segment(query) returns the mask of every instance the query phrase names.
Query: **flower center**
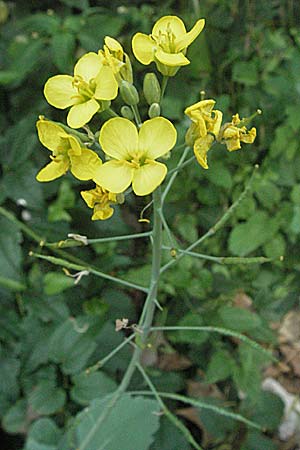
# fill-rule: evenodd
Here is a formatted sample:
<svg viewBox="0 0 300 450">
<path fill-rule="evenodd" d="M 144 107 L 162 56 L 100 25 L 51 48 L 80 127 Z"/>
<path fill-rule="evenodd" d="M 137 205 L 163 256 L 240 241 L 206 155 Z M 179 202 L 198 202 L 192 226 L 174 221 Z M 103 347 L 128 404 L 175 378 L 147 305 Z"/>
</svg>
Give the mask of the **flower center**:
<svg viewBox="0 0 300 450">
<path fill-rule="evenodd" d="M 159 46 L 167 53 L 176 53 L 175 50 L 175 39 L 176 37 L 173 32 L 170 26 L 170 24 L 168 24 L 166 29 L 163 33 L 160 29 L 158 36 L 156 36 L 152 35 L 152 37 Z"/>
<path fill-rule="evenodd" d="M 79 95 L 85 99 L 89 99 L 93 97 L 95 92 L 96 86 L 95 80 L 93 79 L 92 79 L 88 82 L 87 82 L 79 75 L 75 75 L 72 83 L 74 87 L 78 90 Z"/>
<path fill-rule="evenodd" d="M 144 165 L 147 157 L 138 150 L 135 151 L 131 151 L 128 156 L 126 160 L 131 163 L 134 168 L 138 168 L 143 165 Z"/>
</svg>

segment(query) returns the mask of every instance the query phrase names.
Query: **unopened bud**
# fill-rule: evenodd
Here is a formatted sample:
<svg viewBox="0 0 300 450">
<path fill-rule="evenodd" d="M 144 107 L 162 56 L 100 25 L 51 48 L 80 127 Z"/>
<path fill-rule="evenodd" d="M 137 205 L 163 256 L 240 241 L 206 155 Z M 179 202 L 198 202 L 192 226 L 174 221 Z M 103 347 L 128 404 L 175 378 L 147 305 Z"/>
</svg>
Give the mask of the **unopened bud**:
<svg viewBox="0 0 300 450">
<path fill-rule="evenodd" d="M 6 22 L 9 14 L 9 10 L 8 7 L 4 1 L 0 1 L 0 25 L 2 22 L 2 24 Z"/>
<path fill-rule="evenodd" d="M 133 106 L 138 104 L 139 102 L 139 96 L 137 91 L 134 85 L 128 82 L 123 80 L 120 87 L 120 91 L 122 98 L 127 105 Z"/>
<path fill-rule="evenodd" d="M 151 119 L 160 116 L 160 107 L 159 103 L 152 103 L 148 110 L 148 115 Z"/>
<path fill-rule="evenodd" d="M 161 90 L 160 85 L 156 76 L 155 73 L 147 73 L 144 78 L 143 87 L 143 89 L 144 95 L 148 104 L 151 105 L 154 103 L 159 103 L 161 99 Z"/>
<path fill-rule="evenodd" d="M 128 119 L 131 120 L 135 117 L 134 116 L 133 112 L 129 106 L 122 106 L 121 110 L 121 114 L 123 117 Z"/>
</svg>

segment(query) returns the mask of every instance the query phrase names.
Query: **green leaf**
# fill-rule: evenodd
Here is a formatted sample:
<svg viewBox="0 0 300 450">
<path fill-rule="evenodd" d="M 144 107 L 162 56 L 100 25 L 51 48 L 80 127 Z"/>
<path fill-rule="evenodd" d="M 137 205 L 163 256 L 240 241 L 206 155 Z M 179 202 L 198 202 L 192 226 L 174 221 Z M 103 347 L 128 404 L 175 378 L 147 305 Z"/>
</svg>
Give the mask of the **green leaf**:
<svg viewBox="0 0 300 450">
<path fill-rule="evenodd" d="M 120 16 L 116 15 L 114 16 L 102 14 L 96 14 L 88 16 L 85 20 L 85 23 L 81 31 L 78 36 L 79 40 L 81 44 L 86 50 L 93 51 L 98 51 L 105 36 L 108 35 L 113 37 L 118 35 L 126 21 L 125 17 Z M 74 0 L 68 0 L 72 2 Z"/>
<path fill-rule="evenodd" d="M 117 387 L 116 383 L 109 376 L 102 372 L 94 372 L 96 373 L 85 374 L 87 373 L 78 374 L 72 378 L 74 385 L 71 390 L 71 398 L 79 404 L 83 405 L 87 405 L 93 400 L 98 397 L 103 397 L 107 394 L 113 392 Z"/>
<path fill-rule="evenodd" d="M 275 442 L 271 439 L 256 431 L 250 431 L 247 436 L 247 438 L 245 443 L 241 449 L 242 450 L 279 450 L 279 448 Z M 268 414 L 269 416 L 269 411 Z"/>
<path fill-rule="evenodd" d="M 89 408 L 81 413 L 77 417 L 77 421 L 78 450 L 121 450 L 131 450 L 135 449 L 142 450 L 147 450 L 153 441 L 153 434 L 158 430 L 159 424 L 159 416 L 154 413 L 159 411 L 159 406 L 156 401 L 146 399 L 142 397 L 133 397 L 128 394 L 124 394 L 119 399 L 103 422 L 102 421 L 104 414 L 108 412 L 112 396 L 107 396 L 103 399 L 97 399 L 92 402 Z"/>
<path fill-rule="evenodd" d="M 50 205 L 48 209 L 48 220 L 51 222 L 60 221 L 64 220 L 68 222 L 72 220 L 71 215 L 65 210 L 74 207 L 76 197 L 74 192 L 71 187 L 69 180 L 63 180 L 59 187 L 58 196 L 55 202 Z"/>
<path fill-rule="evenodd" d="M 29 431 L 25 447 L 25 450 L 57 450 L 57 445 L 62 433 L 53 420 L 46 418 L 42 418 L 34 422 Z"/>
<path fill-rule="evenodd" d="M 257 327 L 261 326 L 261 321 L 260 317 L 256 314 L 250 311 L 245 309 L 228 306 L 223 306 L 218 310 L 218 314 L 225 328 L 228 328 L 240 332 L 245 332 Z"/>
<path fill-rule="evenodd" d="M 73 8 L 77 8 L 81 10 L 84 10 L 88 8 L 89 6 L 89 0 L 59 0 L 63 3 Z"/>
<path fill-rule="evenodd" d="M 10 221 L 3 217 L 0 217 L 0 227 L 1 231 L 0 236 L 0 276 L 5 278 L 6 277 L 14 281 L 20 281 L 20 271 L 21 265 L 22 255 L 19 243 L 21 240 L 21 234 L 19 231 L 17 226 Z"/>
<path fill-rule="evenodd" d="M 229 352 L 224 350 L 218 350 L 213 353 L 212 357 L 209 362 L 206 372 L 205 377 L 205 383 L 215 383 L 219 381 L 224 380 L 229 377 L 232 373 L 233 367 L 235 366 L 235 362 Z"/>
<path fill-rule="evenodd" d="M 222 162 L 214 161 L 211 165 L 209 169 L 210 170 L 205 173 L 205 175 L 207 175 L 208 180 L 217 186 L 230 190 L 232 187 L 232 182 L 233 184 L 232 177 L 230 171 L 226 168 Z"/>
<path fill-rule="evenodd" d="M 53 382 L 45 380 L 39 383 L 34 389 L 29 396 L 28 401 L 33 411 L 41 415 L 50 415 L 55 413 L 59 411 L 64 406 L 66 398 L 66 394 L 64 390 L 55 386 Z"/>
<path fill-rule="evenodd" d="M 193 344 L 200 345 L 208 339 L 209 335 L 207 332 L 203 332 L 187 331 L 180 330 L 172 335 L 172 340 L 176 342 L 180 342 Z M 190 312 L 181 319 L 178 324 L 180 326 L 199 326 L 203 325 L 203 321 L 200 315 Z"/>
<path fill-rule="evenodd" d="M 293 233 L 298 234 L 300 233 L 300 206 L 296 205 L 295 204 L 293 211 L 293 216 L 292 220 L 290 224 L 290 229 Z"/>
<path fill-rule="evenodd" d="M 154 442 L 150 448 L 150 450 L 190 450 L 190 446 L 180 431 L 172 424 L 171 424 L 169 420 L 162 416 L 160 427 L 157 433 L 156 433 Z"/>
<path fill-rule="evenodd" d="M 74 279 L 63 274 L 64 273 L 58 272 L 48 272 L 44 277 L 44 291 L 46 295 L 55 295 L 60 293 L 69 288 L 74 287 Z"/>
<path fill-rule="evenodd" d="M 266 256 L 270 258 L 279 258 L 285 254 L 286 245 L 285 240 L 282 234 L 276 234 L 271 241 L 267 242 L 264 246 L 264 251 Z M 291 226 L 292 228 L 292 223 Z"/>
<path fill-rule="evenodd" d="M 61 31 L 54 35 L 51 42 L 51 46 L 54 64 L 56 65 L 58 69 L 64 73 L 70 73 L 74 64 L 74 55 L 76 44 L 75 36 L 71 32 Z"/>
<path fill-rule="evenodd" d="M 23 433 L 26 431 L 27 419 L 27 407 L 26 400 L 22 399 L 16 402 L 6 413 L 3 418 L 2 423 L 3 428 L 9 433 Z"/>
<path fill-rule="evenodd" d="M 239 256 L 246 256 L 266 242 L 271 239 L 278 225 L 263 211 L 257 211 L 247 222 L 236 225 L 229 235 L 229 249 L 232 254 Z"/>
<path fill-rule="evenodd" d="M 239 61 L 234 64 L 233 69 L 232 79 L 237 82 L 243 84 L 247 86 L 255 86 L 258 82 L 258 75 L 257 64 L 253 61 L 246 62 L 242 61 Z"/>
<path fill-rule="evenodd" d="M 85 318 L 69 319 L 67 320 L 56 329 L 51 338 L 50 343 L 49 356 L 54 362 L 62 364 L 62 371 L 67 374 L 74 374 L 82 370 L 86 364 L 89 358 L 94 351 L 97 345 L 93 337 L 88 332 L 90 324 L 88 318 L 84 317 Z"/>
</svg>

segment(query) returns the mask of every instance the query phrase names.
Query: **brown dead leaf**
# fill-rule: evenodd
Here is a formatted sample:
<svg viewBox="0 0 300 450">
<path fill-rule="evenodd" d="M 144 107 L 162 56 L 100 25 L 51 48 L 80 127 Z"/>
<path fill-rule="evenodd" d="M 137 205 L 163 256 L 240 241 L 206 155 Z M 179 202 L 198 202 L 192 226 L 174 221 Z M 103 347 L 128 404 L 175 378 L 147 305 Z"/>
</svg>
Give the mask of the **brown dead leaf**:
<svg viewBox="0 0 300 450">
<path fill-rule="evenodd" d="M 177 352 L 173 352 L 175 353 L 165 353 L 159 354 L 157 365 L 157 366 L 160 370 L 169 371 L 175 371 L 184 370 L 192 366 L 192 362 L 188 358 L 183 355 L 182 355 Z"/>
<path fill-rule="evenodd" d="M 187 395 L 190 397 L 198 398 L 203 397 L 211 397 L 221 399 L 225 398 L 224 397 L 222 393 L 215 384 L 208 384 L 197 381 L 191 380 L 187 380 Z"/>
<path fill-rule="evenodd" d="M 289 311 L 284 317 L 281 325 L 279 331 L 279 342 L 283 343 L 300 344 L 300 311 Z"/>
<path fill-rule="evenodd" d="M 251 310 L 252 305 L 253 301 L 243 290 L 241 290 L 237 292 L 233 300 L 233 304 L 237 307 L 243 309 Z"/>
</svg>

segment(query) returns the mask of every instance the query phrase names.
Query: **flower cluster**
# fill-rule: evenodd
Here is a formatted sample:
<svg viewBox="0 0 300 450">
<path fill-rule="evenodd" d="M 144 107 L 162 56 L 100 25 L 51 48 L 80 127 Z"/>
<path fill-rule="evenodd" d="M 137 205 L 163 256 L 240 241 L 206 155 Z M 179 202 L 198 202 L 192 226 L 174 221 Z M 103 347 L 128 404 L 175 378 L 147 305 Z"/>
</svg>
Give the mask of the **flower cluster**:
<svg viewBox="0 0 300 450">
<path fill-rule="evenodd" d="M 37 123 L 38 136 L 42 144 L 51 151 L 50 161 L 37 175 L 37 181 L 44 182 L 54 180 L 69 171 L 79 180 L 95 182 L 95 187 L 90 190 L 82 190 L 81 195 L 87 206 L 93 209 L 92 220 L 104 220 L 110 218 L 114 212 L 112 205 L 123 203 L 126 194 L 132 191 L 139 196 L 145 196 L 151 193 L 162 184 L 167 175 L 167 165 L 159 159 L 165 159 L 176 143 L 177 133 L 173 124 L 166 118 L 161 115 L 161 102 L 168 78 L 174 76 L 180 68 L 191 63 L 186 56 L 188 46 L 200 35 L 205 23 L 204 19 L 198 20 L 191 30 L 187 31 L 181 19 L 175 16 L 166 16 L 159 19 L 155 24 L 150 35 L 136 33 L 132 40 L 132 51 L 137 60 L 145 65 L 155 63 L 157 69 L 163 76 L 161 84 L 154 72 L 145 74 L 143 86 L 143 97 L 148 104 L 148 116 L 145 120 L 141 119 L 138 107 L 140 96 L 133 83 L 132 65 L 129 56 L 125 53 L 121 44 L 114 38 L 107 36 L 104 41 L 104 47 L 97 52 L 89 52 L 82 56 L 75 65 L 73 75 L 66 74 L 56 75 L 48 79 L 45 85 L 44 94 L 49 104 L 60 109 L 69 109 L 67 116 L 67 126 L 40 117 Z M 193 149 L 197 160 L 202 167 L 208 169 L 207 153 L 215 142 L 224 143 L 229 151 L 238 150 L 242 143 L 252 143 L 256 135 L 256 128 L 246 129 L 246 119 L 240 120 L 238 114 L 234 115 L 231 122 L 222 125 L 223 113 L 215 108 L 215 100 L 202 100 L 184 110 L 192 122 L 186 134 L 186 144 Z M 119 95 L 124 104 L 120 110 L 120 116 L 111 108 L 111 104 Z M 96 118 L 98 113 L 101 126 L 97 125 Z M 83 127 L 86 134 L 76 130 Z"/>
</svg>

